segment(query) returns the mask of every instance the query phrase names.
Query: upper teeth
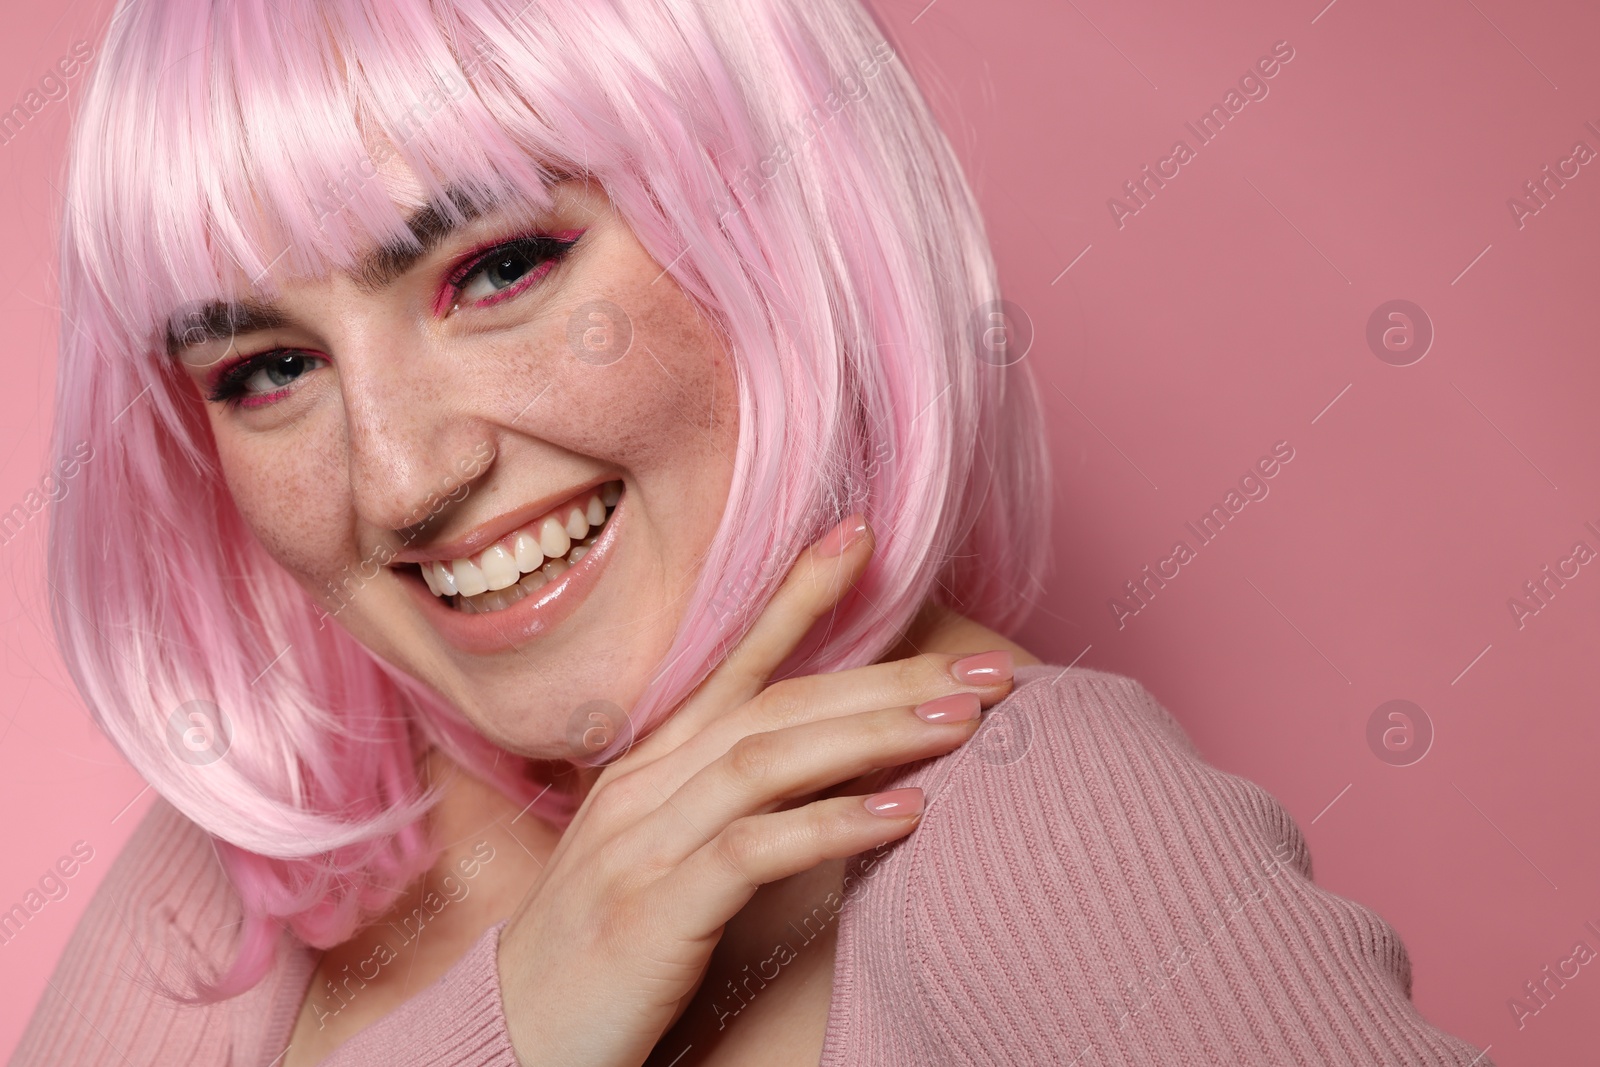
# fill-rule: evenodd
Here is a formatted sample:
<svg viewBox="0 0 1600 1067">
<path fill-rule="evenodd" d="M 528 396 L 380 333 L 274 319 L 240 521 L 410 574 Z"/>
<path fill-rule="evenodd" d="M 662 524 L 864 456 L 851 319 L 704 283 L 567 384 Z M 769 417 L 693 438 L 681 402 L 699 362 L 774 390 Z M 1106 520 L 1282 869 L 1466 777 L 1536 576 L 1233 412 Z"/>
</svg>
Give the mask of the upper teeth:
<svg viewBox="0 0 1600 1067">
<path fill-rule="evenodd" d="M 511 533 L 472 557 L 441 561 L 430 561 L 420 564 L 421 575 L 433 595 L 471 597 L 512 587 L 527 574 L 547 568 L 547 561 L 555 563 L 572 554 L 574 563 L 585 549 L 573 547 L 606 521 L 608 509 L 620 499 L 621 483 L 610 481 L 589 495 L 586 500 L 567 504 Z M 556 566 L 548 566 L 547 577 L 555 577 Z"/>
</svg>

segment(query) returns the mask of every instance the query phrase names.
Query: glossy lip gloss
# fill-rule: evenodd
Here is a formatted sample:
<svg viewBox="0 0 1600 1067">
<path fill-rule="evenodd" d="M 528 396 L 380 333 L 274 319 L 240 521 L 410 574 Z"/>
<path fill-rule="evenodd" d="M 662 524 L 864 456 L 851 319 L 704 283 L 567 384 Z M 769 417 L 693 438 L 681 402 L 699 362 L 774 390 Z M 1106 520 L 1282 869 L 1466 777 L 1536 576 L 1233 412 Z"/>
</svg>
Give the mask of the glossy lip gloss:
<svg viewBox="0 0 1600 1067">
<path fill-rule="evenodd" d="M 405 580 L 414 597 L 420 599 L 424 617 L 447 642 L 468 654 L 487 655 L 507 651 L 549 632 L 574 612 L 598 583 L 621 527 L 627 522 L 627 493 L 625 489 L 597 539 L 586 554 L 549 584 L 502 610 L 471 615 L 452 607 L 429 591 L 419 576 L 410 573 Z"/>
</svg>

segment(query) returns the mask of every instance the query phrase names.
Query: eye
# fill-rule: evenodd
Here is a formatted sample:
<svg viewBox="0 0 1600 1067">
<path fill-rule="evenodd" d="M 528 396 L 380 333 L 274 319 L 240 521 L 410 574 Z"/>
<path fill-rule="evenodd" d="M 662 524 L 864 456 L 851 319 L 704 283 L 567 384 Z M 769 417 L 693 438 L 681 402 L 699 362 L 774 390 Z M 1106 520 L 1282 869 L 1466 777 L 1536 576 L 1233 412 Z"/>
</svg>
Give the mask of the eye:
<svg viewBox="0 0 1600 1067">
<path fill-rule="evenodd" d="M 304 375 L 328 363 L 324 357 L 297 350 L 278 350 L 242 360 L 224 370 L 213 385 L 209 399 L 215 402 L 224 402 L 234 406 L 251 407 L 270 402 L 284 394 Z"/>
<path fill-rule="evenodd" d="M 537 266 L 533 258 L 521 249 L 512 249 L 495 255 L 490 262 L 485 263 L 469 275 L 468 282 L 460 287 L 460 296 L 475 302 L 495 295 L 514 285 Z"/>
<path fill-rule="evenodd" d="M 525 291 L 548 273 L 576 242 L 579 232 L 570 237 L 538 235 L 525 237 L 493 247 L 484 254 L 470 261 L 453 276 L 449 284 L 455 303 L 481 307 L 493 305 Z"/>
</svg>

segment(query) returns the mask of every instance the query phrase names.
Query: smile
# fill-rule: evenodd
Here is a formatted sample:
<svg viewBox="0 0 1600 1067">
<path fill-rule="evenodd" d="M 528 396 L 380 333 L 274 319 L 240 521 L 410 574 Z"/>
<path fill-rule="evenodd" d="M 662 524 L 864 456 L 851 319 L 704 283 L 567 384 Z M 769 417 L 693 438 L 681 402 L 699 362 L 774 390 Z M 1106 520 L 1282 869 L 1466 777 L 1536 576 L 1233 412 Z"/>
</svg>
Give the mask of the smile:
<svg viewBox="0 0 1600 1067">
<path fill-rule="evenodd" d="M 509 533 L 479 552 L 464 558 L 419 562 L 418 567 L 429 592 L 449 607 L 464 614 L 489 614 L 503 611 L 554 582 L 589 552 L 599 537 L 622 493 L 622 484 L 614 480 L 564 504 Z"/>
</svg>

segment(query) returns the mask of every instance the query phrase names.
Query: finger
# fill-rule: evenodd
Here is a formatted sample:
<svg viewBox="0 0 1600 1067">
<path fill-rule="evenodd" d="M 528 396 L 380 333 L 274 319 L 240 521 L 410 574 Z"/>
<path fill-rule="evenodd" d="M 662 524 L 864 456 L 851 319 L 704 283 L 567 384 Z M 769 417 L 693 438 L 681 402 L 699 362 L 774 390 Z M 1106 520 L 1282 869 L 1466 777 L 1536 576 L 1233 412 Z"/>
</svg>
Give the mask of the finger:
<svg viewBox="0 0 1600 1067">
<path fill-rule="evenodd" d="M 982 706 L 991 706 L 1009 694 L 1012 686 L 1012 658 L 1004 651 L 966 655 L 932 653 L 820 675 L 801 676 L 769 685 L 755 698 L 713 720 L 691 736 L 672 719 L 660 729 L 681 729 L 658 758 L 644 760 L 634 766 L 648 767 L 663 795 L 669 795 L 699 770 L 725 753 L 744 736 L 886 708 L 909 707 L 960 693 L 976 694 Z"/>
<path fill-rule="evenodd" d="M 817 621 L 832 610 L 863 571 L 876 544 L 872 532 L 862 515 L 851 515 L 802 552 L 785 579 L 747 633 L 699 687 L 694 695 L 657 734 L 671 728 L 667 735 L 651 746 L 665 751 L 695 733 L 726 710 L 753 697 Z"/>
<path fill-rule="evenodd" d="M 676 934 L 684 938 L 709 936 L 746 905 L 759 886 L 809 870 L 825 860 L 847 857 L 899 838 L 914 830 L 922 815 L 923 791 L 912 787 L 875 795 L 832 798 L 797 808 L 740 819 L 730 825 L 656 884 L 664 912 L 682 924 Z M 883 811 L 875 814 L 869 803 Z"/>
<path fill-rule="evenodd" d="M 761 691 L 769 677 L 819 620 L 833 609 L 863 571 L 875 547 L 875 537 L 862 516 L 852 514 L 802 552 L 747 633 L 712 671 L 677 712 L 630 752 L 628 761 L 638 767 L 670 752 L 697 734 L 732 707 L 737 707 Z"/>
<path fill-rule="evenodd" d="M 807 796 L 879 768 L 896 766 L 947 753 L 971 738 L 980 724 L 978 699 L 967 693 L 949 706 L 924 706 L 924 714 L 943 715 L 932 720 L 907 707 L 883 709 L 743 737 L 722 756 L 696 773 L 631 831 L 658 868 L 677 864 L 740 818 L 769 812 L 790 801 Z"/>
</svg>

